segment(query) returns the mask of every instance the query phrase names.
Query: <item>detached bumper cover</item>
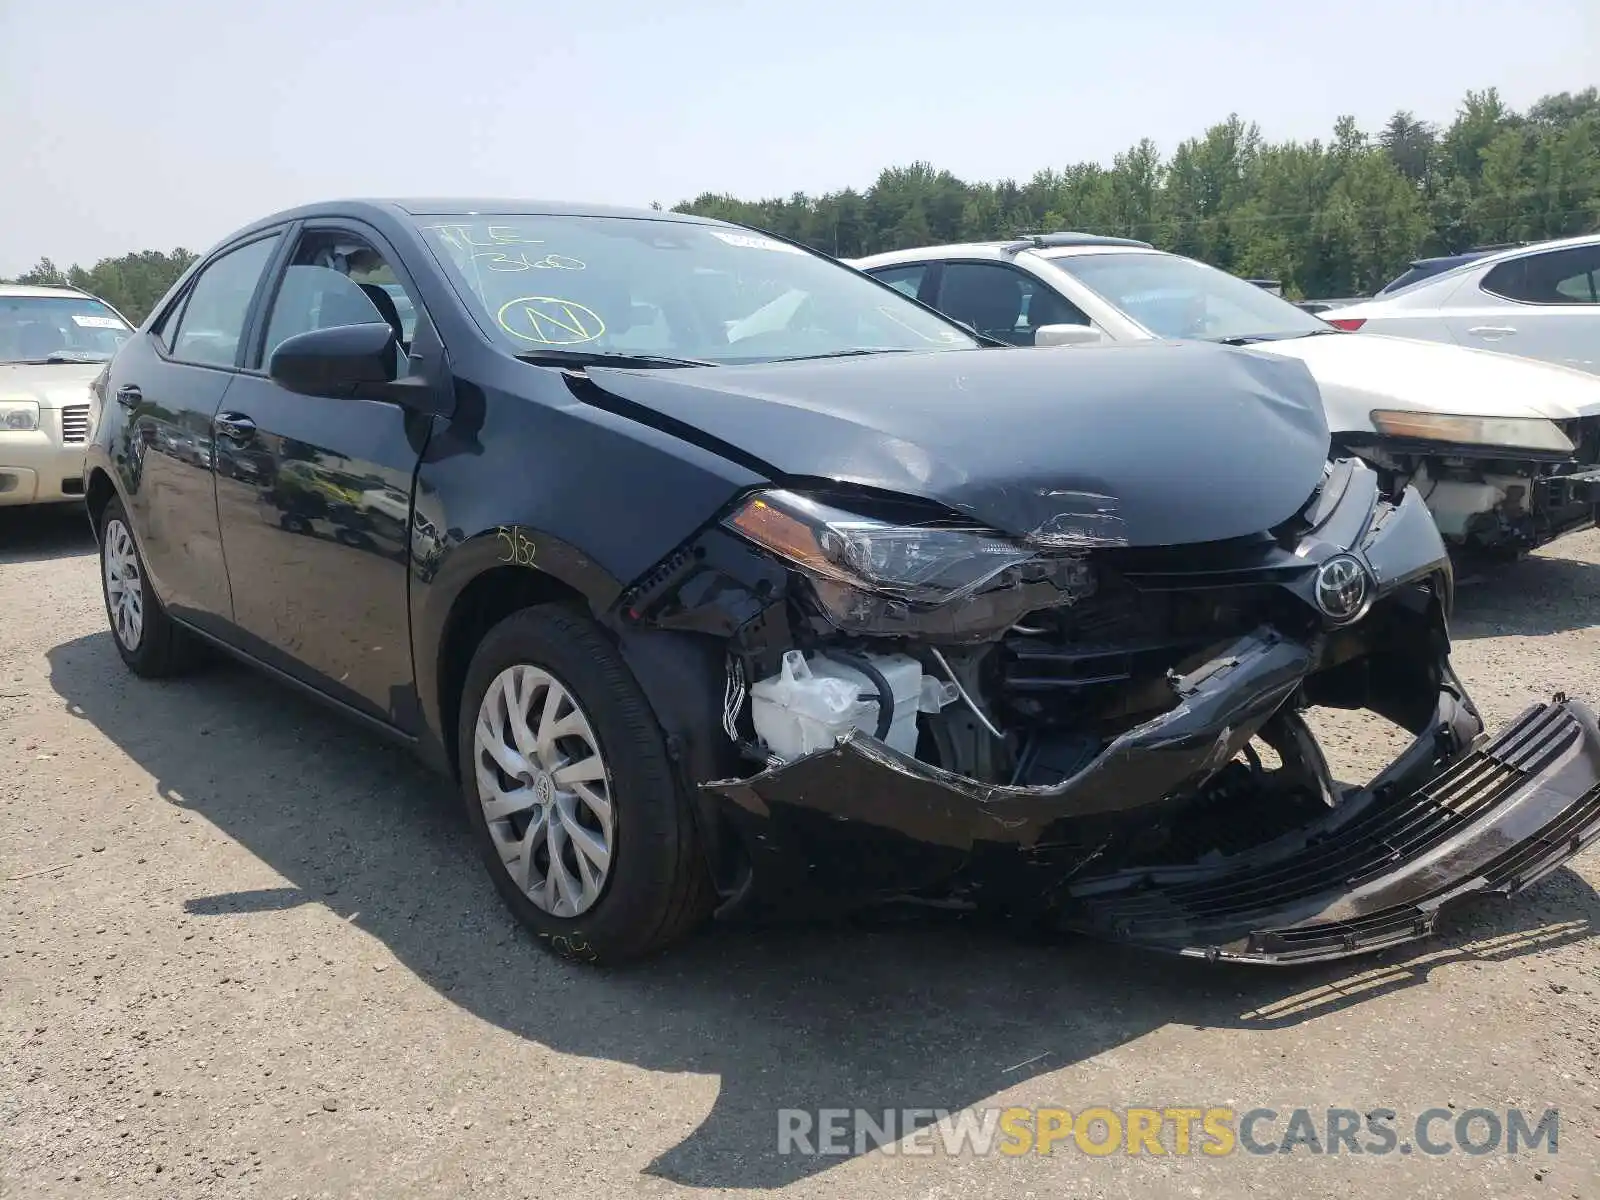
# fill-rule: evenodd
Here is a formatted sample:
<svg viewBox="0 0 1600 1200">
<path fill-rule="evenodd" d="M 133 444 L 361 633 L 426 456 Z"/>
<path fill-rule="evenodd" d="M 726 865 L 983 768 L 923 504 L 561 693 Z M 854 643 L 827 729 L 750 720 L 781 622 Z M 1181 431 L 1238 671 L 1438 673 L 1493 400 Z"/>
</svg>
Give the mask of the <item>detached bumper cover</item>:
<svg viewBox="0 0 1600 1200">
<path fill-rule="evenodd" d="M 1346 957 L 1428 935 L 1446 904 L 1477 893 L 1513 894 L 1549 874 L 1600 835 L 1600 728 L 1587 708 L 1562 698 L 1529 709 L 1492 740 L 1456 756 L 1443 772 L 1429 766 L 1439 745 L 1468 745 L 1480 727 L 1475 714 L 1447 687 L 1430 728 L 1371 785 L 1274 842 L 1189 865 L 1137 868 L 1097 876 L 1087 862 L 1072 870 L 1058 896 L 1061 927 L 1146 948 L 1205 958 L 1280 964 Z M 1108 751 L 1092 768 L 1053 788 L 988 787 L 951 775 L 862 737 L 745 780 L 704 785 L 752 834 L 758 891 L 779 895 L 850 886 L 872 876 L 884 895 L 926 885 L 961 869 L 979 843 L 1001 843 L 1024 851 L 1061 820 L 1105 814 L 1121 798 L 1129 807 L 1193 772 L 1203 774 L 1255 721 L 1256 706 L 1231 689 L 1233 703 L 1207 713 L 1193 737 L 1163 738 L 1199 715 L 1186 705 L 1130 734 L 1125 756 Z M 1274 656 L 1259 643 L 1247 658 L 1259 670 Z M 1276 686 L 1255 693 L 1268 706 Z"/>
<path fill-rule="evenodd" d="M 1559 697 L 1555 702 L 1530 708 L 1484 747 L 1467 754 L 1431 782 L 1407 794 L 1377 784 L 1330 811 L 1327 817 L 1275 843 L 1197 867 L 1111 876 L 1072 888 L 1063 924 L 1084 932 L 1189 955 L 1264 963 L 1288 963 L 1345 957 L 1428 935 L 1443 906 L 1476 893 L 1513 894 L 1549 874 L 1600 834 L 1600 731 L 1587 708 Z"/>
</svg>

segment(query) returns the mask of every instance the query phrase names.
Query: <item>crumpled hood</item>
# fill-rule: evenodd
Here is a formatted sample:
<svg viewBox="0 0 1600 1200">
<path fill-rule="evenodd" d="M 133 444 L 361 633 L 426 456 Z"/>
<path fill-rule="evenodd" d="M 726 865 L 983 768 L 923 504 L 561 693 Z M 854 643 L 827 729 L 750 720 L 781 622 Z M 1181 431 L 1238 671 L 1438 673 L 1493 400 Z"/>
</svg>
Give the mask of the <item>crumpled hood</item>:
<svg viewBox="0 0 1600 1200">
<path fill-rule="evenodd" d="M 1328 450 L 1328 432 L 1315 382 L 1300 364 L 1211 344 L 1162 342 L 1098 347 L 977 350 L 879 355 L 752 366 L 644 371 L 589 368 L 591 387 L 575 386 L 575 395 L 634 417 L 726 454 L 736 454 L 777 481 L 834 480 L 935 501 L 1001 531 L 1049 545 L 1112 543 L 1146 546 L 1221 540 L 1264 530 L 1292 516 L 1319 483 Z"/>
<path fill-rule="evenodd" d="M 1447 344 L 1364 333 L 1341 333 L 1254 344 L 1253 349 L 1302 362 L 1310 369 L 1322 393 L 1331 431 L 1372 431 L 1370 413 L 1373 408 L 1394 408 L 1461 415 L 1525 416 L 1562 420 L 1600 413 L 1600 376 L 1576 369 L 1501 353 Z"/>
<path fill-rule="evenodd" d="M 0 364 L 0 401 L 34 401 L 43 409 L 58 409 L 65 406 L 92 402 L 89 385 L 104 367 L 104 363 L 14 364 Z"/>
</svg>

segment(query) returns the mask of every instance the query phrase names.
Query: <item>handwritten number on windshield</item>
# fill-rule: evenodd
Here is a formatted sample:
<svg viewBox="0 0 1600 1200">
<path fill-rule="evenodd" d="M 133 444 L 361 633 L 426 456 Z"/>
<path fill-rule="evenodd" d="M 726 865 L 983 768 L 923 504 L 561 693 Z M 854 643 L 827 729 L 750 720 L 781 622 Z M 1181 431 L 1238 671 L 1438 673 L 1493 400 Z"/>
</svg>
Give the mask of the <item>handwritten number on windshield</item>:
<svg viewBox="0 0 1600 1200">
<path fill-rule="evenodd" d="M 514 256 L 502 251 L 480 251 L 473 253 L 473 259 L 483 261 L 488 270 L 495 272 L 516 272 L 534 269 L 584 270 L 587 265 L 580 260 L 557 254 L 548 254 L 537 260 L 530 260 L 526 252 Z"/>
</svg>

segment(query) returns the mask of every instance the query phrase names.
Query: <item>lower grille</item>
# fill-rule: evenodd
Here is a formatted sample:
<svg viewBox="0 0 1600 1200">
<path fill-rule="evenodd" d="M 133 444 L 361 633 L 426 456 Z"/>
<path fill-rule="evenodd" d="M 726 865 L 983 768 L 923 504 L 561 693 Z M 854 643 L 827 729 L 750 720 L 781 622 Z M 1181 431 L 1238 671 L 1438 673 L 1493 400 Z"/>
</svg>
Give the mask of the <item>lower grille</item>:
<svg viewBox="0 0 1600 1200">
<path fill-rule="evenodd" d="M 84 443 L 88 440 L 90 420 L 90 404 L 64 406 L 61 411 L 62 440 L 67 443 Z"/>
</svg>

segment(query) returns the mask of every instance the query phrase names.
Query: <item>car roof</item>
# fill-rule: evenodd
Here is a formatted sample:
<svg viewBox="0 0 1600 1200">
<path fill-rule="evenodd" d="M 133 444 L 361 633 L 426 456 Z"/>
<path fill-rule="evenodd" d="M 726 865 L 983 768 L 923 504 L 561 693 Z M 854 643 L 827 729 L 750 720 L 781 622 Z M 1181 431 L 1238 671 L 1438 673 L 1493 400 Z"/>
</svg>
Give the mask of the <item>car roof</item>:
<svg viewBox="0 0 1600 1200">
<path fill-rule="evenodd" d="M 1372 297 L 1349 304 L 1340 309 L 1362 307 L 1370 304 L 1387 303 L 1403 295 L 1411 296 L 1460 279 L 1468 272 L 1487 267 L 1491 269 L 1500 263 L 1531 255 L 1569 248 L 1593 245 L 1600 241 L 1600 232 L 1565 238 L 1521 244 L 1482 252 L 1463 252 L 1459 260 L 1441 270 L 1421 276 L 1401 286 L 1395 287 L 1392 281 Z M 1440 256 L 1444 258 L 1455 258 L 1459 256 Z M 1424 263 L 1436 260 L 1417 260 Z"/>
<path fill-rule="evenodd" d="M 1431 284 L 1454 276 L 1468 266 L 1475 268 L 1494 265 L 1524 256 L 1548 252 L 1554 250 L 1591 245 L 1600 242 L 1600 232 L 1565 238 L 1526 243 L 1479 253 L 1472 253 L 1445 270 L 1419 280 L 1404 288 L 1396 289 L 1393 294 L 1426 284 Z"/>
<path fill-rule="evenodd" d="M 403 216 L 407 218 L 432 215 L 507 216 L 565 216 L 646 219 L 666 222 L 727 227 L 728 223 L 694 215 L 665 210 L 589 203 L 515 198 L 424 197 L 420 198 L 352 198 L 314 202 L 267 215 L 230 234 L 228 240 L 243 234 L 295 220 L 329 217 L 367 218 Z"/>
<path fill-rule="evenodd" d="M 0 282 L 0 297 L 25 298 L 59 298 L 96 299 L 92 294 L 70 286 L 35 285 L 8 283 Z"/>
</svg>

